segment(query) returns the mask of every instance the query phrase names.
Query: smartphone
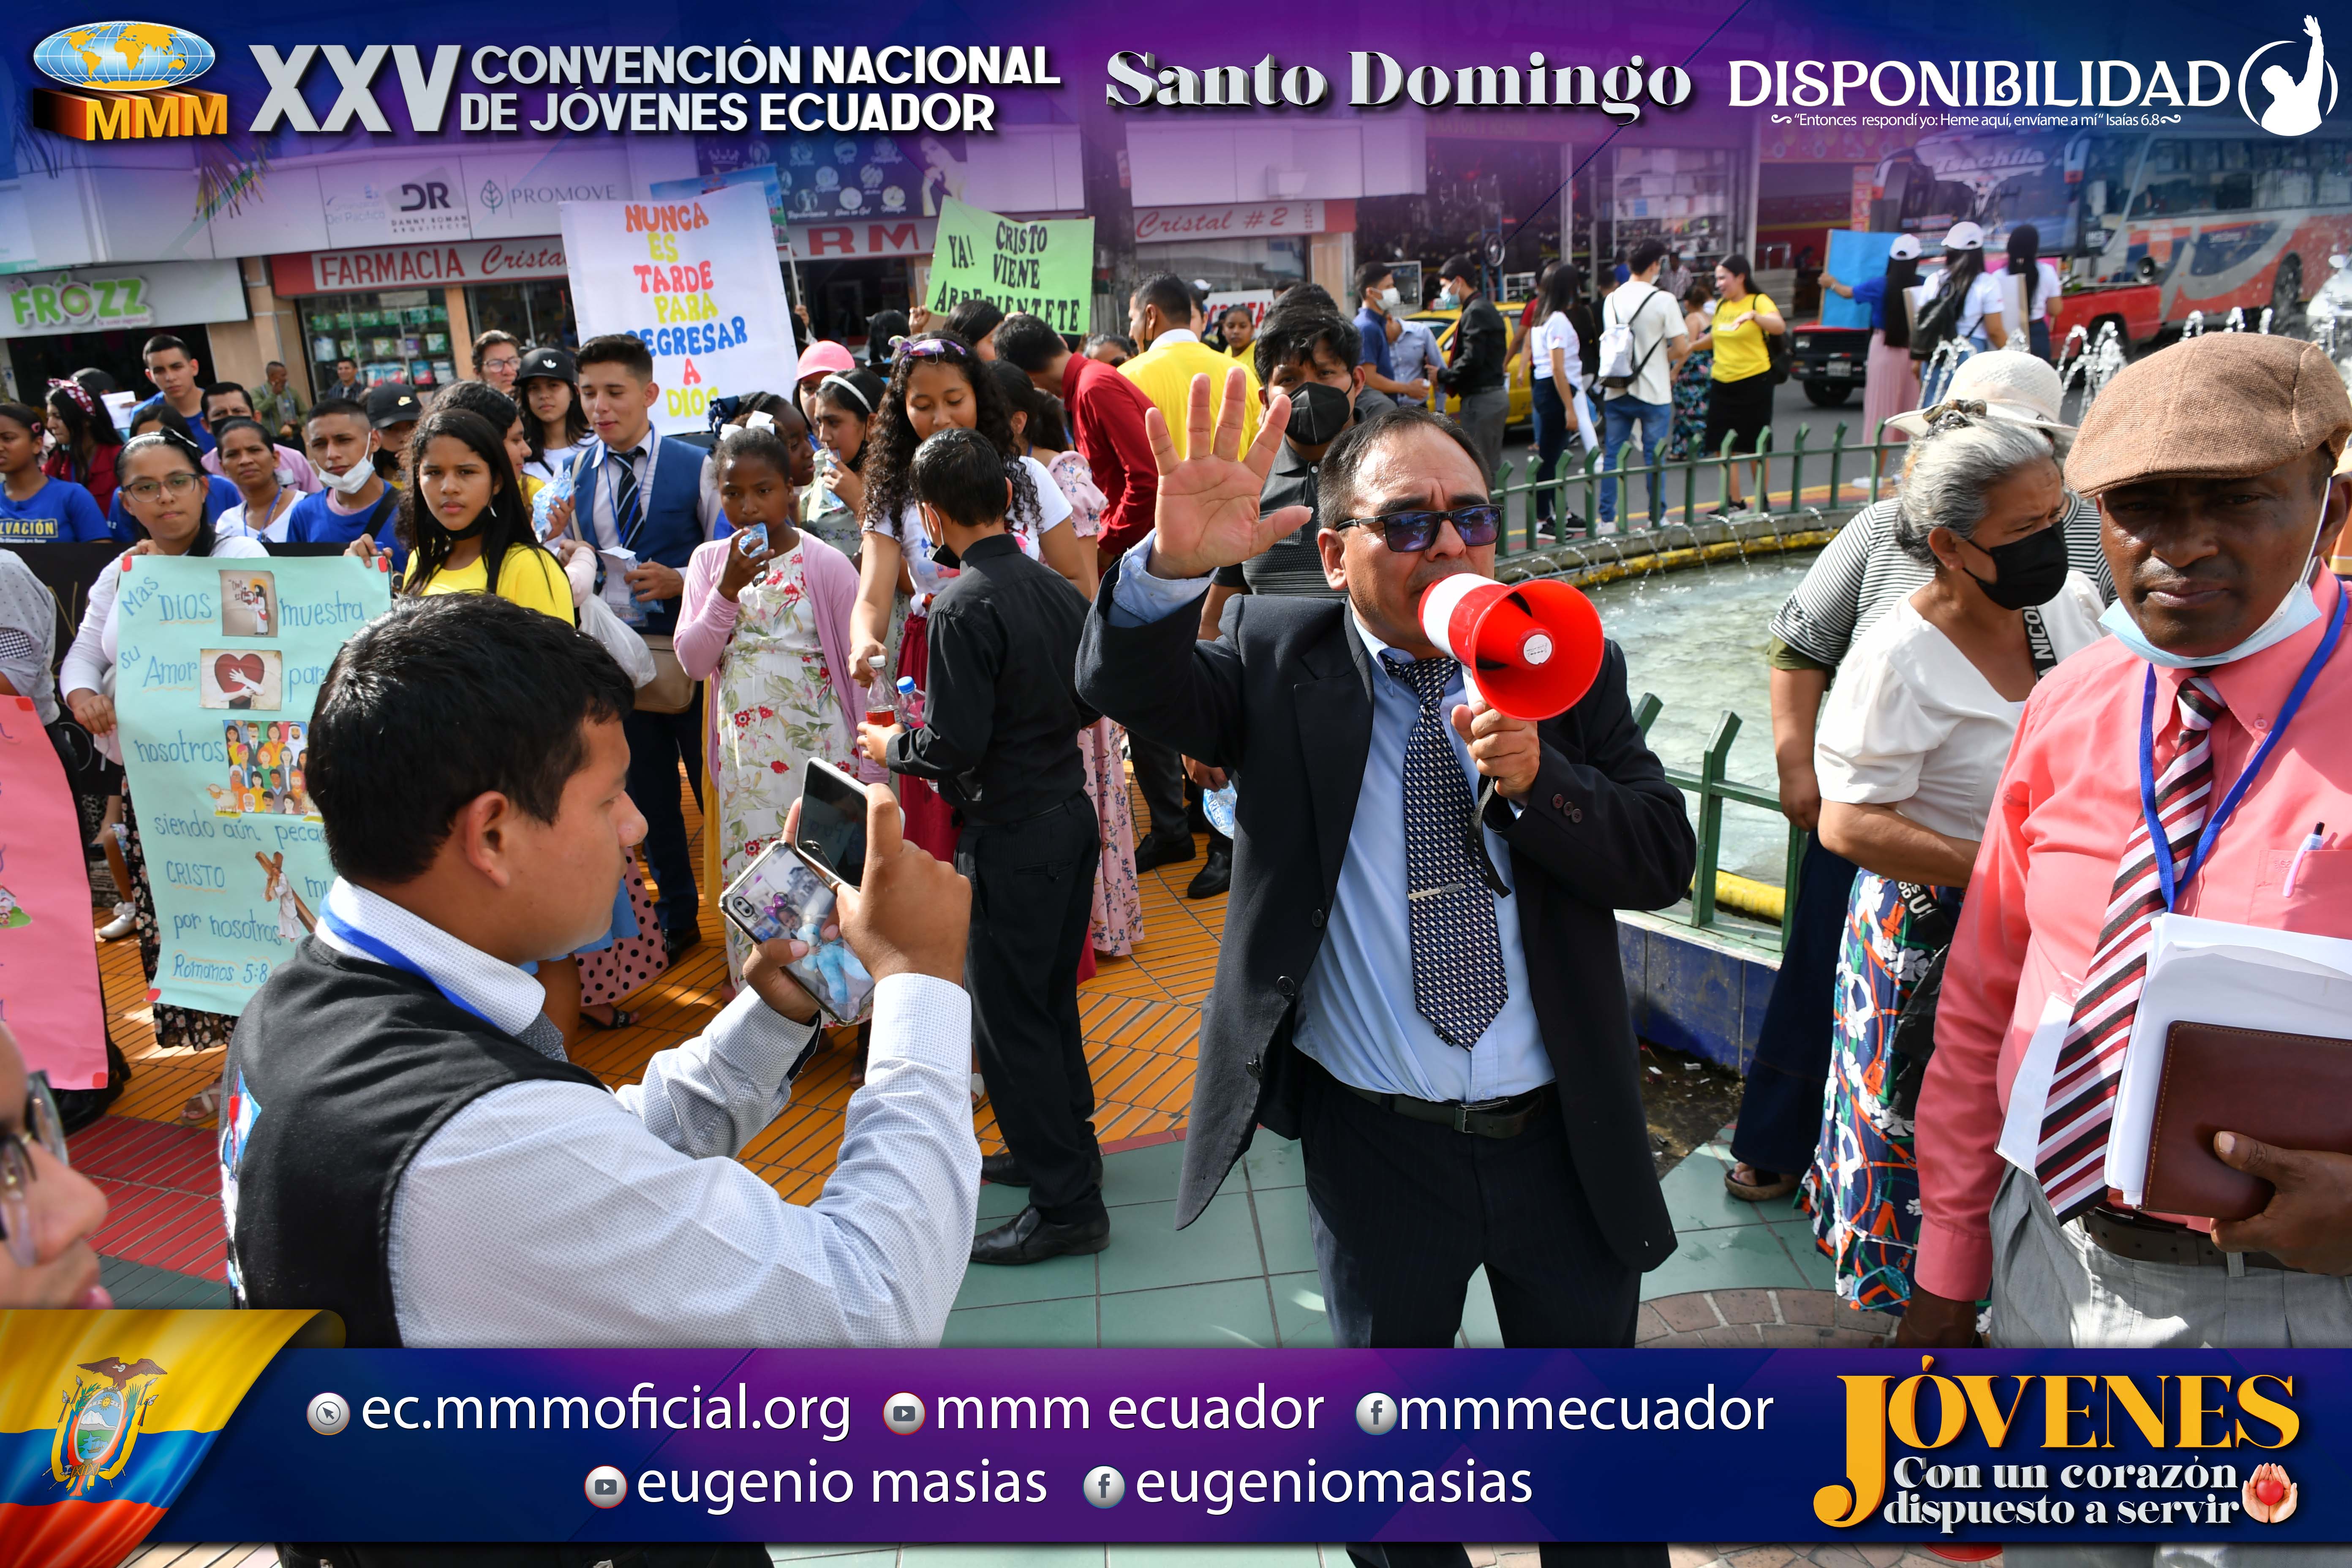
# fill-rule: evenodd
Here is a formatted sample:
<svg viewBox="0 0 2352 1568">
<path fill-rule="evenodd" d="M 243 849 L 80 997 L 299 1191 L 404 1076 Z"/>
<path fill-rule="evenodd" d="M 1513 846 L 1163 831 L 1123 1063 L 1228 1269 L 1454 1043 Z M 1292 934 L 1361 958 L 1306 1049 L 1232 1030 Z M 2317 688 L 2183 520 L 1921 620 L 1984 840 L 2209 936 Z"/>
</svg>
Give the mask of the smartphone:
<svg viewBox="0 0 2352 1568">
<path fill-rule="evenodd" d="M 781 841 L 771 845 L 721 896 L 721 913 L 754 943 L 797 938 L 810 949 L 785 968 L 835 1023 L 856 1023 L 869 1016 L 875 982 L 840 934 L 835 910 L 838 894 L 834 879 L 813 864 L 799 847 Z"/>
<path fill-rule="evenodd" d="M 815 758 L 803 764 L 798 835 L 792 847 L 818 869 L 855 888 L 859 886 L 866 850 L 866 795 L 863 785 L 841 770 Z"/>
</svg>

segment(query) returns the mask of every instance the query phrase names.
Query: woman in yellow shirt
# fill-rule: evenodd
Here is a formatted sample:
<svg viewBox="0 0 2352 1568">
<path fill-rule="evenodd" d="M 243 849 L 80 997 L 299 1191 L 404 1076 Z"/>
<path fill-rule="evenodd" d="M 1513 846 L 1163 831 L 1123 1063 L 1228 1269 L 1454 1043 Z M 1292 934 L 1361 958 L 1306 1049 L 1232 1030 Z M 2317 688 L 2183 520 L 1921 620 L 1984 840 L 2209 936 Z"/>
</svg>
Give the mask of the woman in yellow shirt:
<svg viewBox="0 0 2352 1568">
<path fill-rule="evenodd" d="M 399 591 L 405 594 L 489 593 L 574 625 L 574 613 L 568 582 L 556 558 L 537 542 L 501 433 L 479 415 L 463 407 L 437 407 L 420 422 L 408 447 L 412 483 L 402 498 L 400 531 L 412 549 Z M 353 554 L 373 555 L 365 538 L 352 542 Z"/>
<path fill-rule="evenodd" d="M 1745 255 L 1735 253 L 1725 256 L 1715 269 L 1717 300 L 1706 342 L 1714 355 L 1705 440 L 1705 453 L 1711 458 L 1722 452 L 1727 436 L 1734 452 L 1754 452 L 1771 418 L 1773 386 L 1768 377 L 1769 353 L 1766 336 L 1784 334 L 1787 325 L 1771 299 L 1754 290 L 1751 264 Z M 1726 501 L 1722 512 L 1745 511 L 1739 465 L 1726 465 Z M 1757 476 L 1759 505 L 1765 503 L 1761 473 Z"/>
</svg>

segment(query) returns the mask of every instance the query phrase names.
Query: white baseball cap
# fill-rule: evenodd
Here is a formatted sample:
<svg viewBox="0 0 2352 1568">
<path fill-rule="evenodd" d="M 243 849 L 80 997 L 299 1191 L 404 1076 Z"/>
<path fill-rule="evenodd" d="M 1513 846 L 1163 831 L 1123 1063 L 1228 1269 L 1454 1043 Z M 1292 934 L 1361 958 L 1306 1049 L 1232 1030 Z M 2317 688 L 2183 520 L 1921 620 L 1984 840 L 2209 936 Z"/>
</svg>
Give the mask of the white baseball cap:
<svg viewBox="0 0 2352 1568">
<path fill-rule="evenodd" d="M 1915 259 L 1922 255 L 1922 247 L 1916 235 L 1906 233 L 1898 236 L 1894 241 L 1889 250 L 1889 258 L 1894 260 Z"/>
<path fill-rule="evenodd" d="M 2061 423 L 2059 414 L 2063 393 L 2058 371 L 2038 356 L 2021 350 L 2000 350 L 1974 354 L 1958 363 L 1944 394 L 1945 401 L 1980 401 L 1986 405 L 1984 416 L 2035 429 L 2049 437 L 2062 456 L 2071 445 L 2077 427 Z M 1893 416 L 1886 424 L 1914 437 L 1923 436 L 1929 426 L 1928 409 L 1918 409 Z"/>
<path fill-rule="evenodd" d="M 1974 222 L 1963 221 L 1953 225 L 1944 237 L 1943 247 L 1948 250 L 1981 250 L 1986 243 L 1983 228 Z"/>
</svg>

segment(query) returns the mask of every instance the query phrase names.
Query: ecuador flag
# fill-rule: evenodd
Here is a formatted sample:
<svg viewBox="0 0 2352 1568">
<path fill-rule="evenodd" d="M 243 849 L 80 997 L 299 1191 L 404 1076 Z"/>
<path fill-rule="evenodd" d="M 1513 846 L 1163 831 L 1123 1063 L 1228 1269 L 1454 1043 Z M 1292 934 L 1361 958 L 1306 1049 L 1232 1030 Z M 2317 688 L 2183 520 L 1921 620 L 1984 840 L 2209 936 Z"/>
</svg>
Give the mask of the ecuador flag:
<svg viewBox="0 0 2352 1568">
<path fill-rule="evenodd" d="M 142 1540 L 182 1490 L 236 1406 L 272 1356 L 320 1315 L 306 1311 L 219 1311 L 0 1312 L 0 1563 L 111 1568 Z"/>
</svg>

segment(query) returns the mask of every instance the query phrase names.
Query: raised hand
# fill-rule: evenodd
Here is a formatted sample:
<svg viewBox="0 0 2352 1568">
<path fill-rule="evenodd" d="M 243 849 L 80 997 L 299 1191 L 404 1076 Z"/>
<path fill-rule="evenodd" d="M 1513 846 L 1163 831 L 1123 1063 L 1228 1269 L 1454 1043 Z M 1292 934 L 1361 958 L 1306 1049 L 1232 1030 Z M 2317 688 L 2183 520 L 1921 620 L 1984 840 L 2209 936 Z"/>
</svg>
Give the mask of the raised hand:
<svg viewBox="0 0 2352 1568">
<path fill-rule="evenodd" d="M 1268 400 L 1260 432 L 1244 458 L 1240 452 L 1247 379 L 1238 363 L 1227 374 L 1224 395 L 1211 436 L 1209 380 L 1205 374 L 1194 374 L 1187 395 L 1188 457 L 1180 458 L 1166 421 L 1156 406 L 1146 411 L 1145 422 L 1159 477 L 1151 574 L 1171 579 L 1192 577 L 1255 557 L 1307 522 L 1311 510 L 1297 505 L 1261 517 L 1259 499 L 1288 420 L 1289 398 L 1278 391 Z"/>
</svg>

